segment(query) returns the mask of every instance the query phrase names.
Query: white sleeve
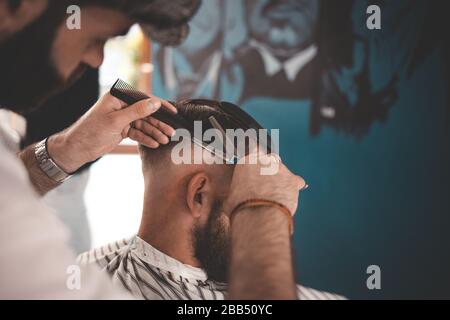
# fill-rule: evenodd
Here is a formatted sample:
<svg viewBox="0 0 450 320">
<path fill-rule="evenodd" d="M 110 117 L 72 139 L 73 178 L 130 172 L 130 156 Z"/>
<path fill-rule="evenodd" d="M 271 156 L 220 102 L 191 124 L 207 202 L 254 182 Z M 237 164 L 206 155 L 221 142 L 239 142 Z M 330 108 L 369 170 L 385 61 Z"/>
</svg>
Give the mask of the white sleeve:
<svg viewBox="0 0 450 320">
<path fill-rule="evenodd" d="M 118 287 L 114 287 L 107 275 L 93 266 L 91 270 L 83 269 L 78 273 L 74 254 L 67 244 L 68 234 L 66 228 L 50 210 L 42 203 L 29 182 L 26 170 L 20 160 L 12 153 L 8 151 L 0 140 L 0 299 L 129 299 L 130 295 Z"/>
</svg>

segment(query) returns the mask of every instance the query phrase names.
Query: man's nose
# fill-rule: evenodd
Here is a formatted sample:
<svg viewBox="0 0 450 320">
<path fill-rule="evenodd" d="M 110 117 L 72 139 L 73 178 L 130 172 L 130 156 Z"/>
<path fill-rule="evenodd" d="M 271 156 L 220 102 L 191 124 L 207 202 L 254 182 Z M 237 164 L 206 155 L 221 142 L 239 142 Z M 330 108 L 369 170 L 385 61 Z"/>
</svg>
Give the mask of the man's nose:
<svg viewBox="0 0 450 320">
<path fill-rule="evenodd" d="M 86 52 L 83 58 L 82 62 L 91 67 L 95 69 L 101 67 L 99 66 L 103 63 L 104 55 L 104 47 L 102 46 L 100 47 L 91 49 Z"/>
</svg>

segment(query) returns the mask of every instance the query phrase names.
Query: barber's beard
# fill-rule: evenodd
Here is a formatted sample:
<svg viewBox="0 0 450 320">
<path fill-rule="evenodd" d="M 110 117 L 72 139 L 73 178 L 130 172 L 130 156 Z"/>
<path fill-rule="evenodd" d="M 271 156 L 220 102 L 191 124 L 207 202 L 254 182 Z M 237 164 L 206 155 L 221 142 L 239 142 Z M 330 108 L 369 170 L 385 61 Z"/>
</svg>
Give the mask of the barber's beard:
<svg viewBox="0 0 450 320">
<path fill-rule="evenodd" d="M 29 25 L 0 44 L 0 107 L 8 109 L 18 113 L 25 114 L 37 108 L 51 96 L 67 87 L 68 83 L 80 76 L 83 71 L 84 67 L 79 67 L 69 81 L 65 81 L 60 75 L 51 59 L 52 46 L 58 29 L 63 23 L 65 15 L 65 9 L 59 1 L 52 1 L 44 14 Z"/>
<path fill-rule="evenodd" d="M 230 259 L 230 236 L 228 227 L 221 219 L 221 213 L 220 209 L 222 205 L 220 202 L 216 202 L 205 226 L 203 227 L 195 227 L 193 232 L 194 240 L 194 247 L 195 257 L 199 260 L 209 279 L 216 281 L 225 283 L 228 282 L 228 275 Z"/>
</svg>

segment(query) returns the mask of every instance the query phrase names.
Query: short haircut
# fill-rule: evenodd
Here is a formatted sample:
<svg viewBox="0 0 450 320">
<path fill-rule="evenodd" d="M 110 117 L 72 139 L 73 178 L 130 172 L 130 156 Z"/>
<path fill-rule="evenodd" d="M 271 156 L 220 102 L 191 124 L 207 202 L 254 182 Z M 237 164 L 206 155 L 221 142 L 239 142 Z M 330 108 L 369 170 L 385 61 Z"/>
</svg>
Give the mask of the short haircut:
<svg viewBox="0 0 450 320">
<path fill-rule="evenodd" d="M 220 107 L 220 102 L 214 100 L 200 99 L 189 99 L 173 103 L 178 110 L 178 114 L 185 118 L 189 122 L 208 120 L 212 115 L 220 124 L 224 130 L 231 129 L 244 129 L 242 130 L 253 129 L 257 130 L 260 128 L 251 123 L 244 123 L 245 127 L 243 127 L 242 120 L 241 121 L 237 119 L 233 115 L 226 112 Z M 155 164 L 160 161 L 167 152 L 167 151 L 172 149 L 174 145 L 178 143 L 177 141 L 171 141 L 166 145 L 162 145 L 156 149 L 151 149 L 141 145 L 140 146 L 141 153 L 143 157 L 144 162 L 150 164 Z M 194 132 L 189 133 L 193 136 Z"/>
</svg>

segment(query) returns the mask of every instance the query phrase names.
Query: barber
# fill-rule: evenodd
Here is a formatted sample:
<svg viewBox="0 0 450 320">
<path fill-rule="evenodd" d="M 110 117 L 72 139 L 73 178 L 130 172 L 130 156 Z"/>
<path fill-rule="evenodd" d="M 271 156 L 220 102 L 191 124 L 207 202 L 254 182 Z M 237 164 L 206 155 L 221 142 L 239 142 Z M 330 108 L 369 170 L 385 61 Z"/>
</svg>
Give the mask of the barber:
<svg viewBox="0 0 450 320">
<path fill-rule="evenodd" d="M 6 131 L 7 122 L 0 123 L 0 298 L 120 298 L 128 296 L 111 287 L 109 280 L 93 272 L 81 275 L 82 284 L 74 289 L 67 282 L 76 258 L 66 244 L 67 236 L 64 226 L 42 203 L 39 197 L 61 184 L 83 165 L 98 158 L 111 151 L 126 137 L 152 148 L 167 143 L 174 129 L 150 116 L 161 107 L 177 112 L 171 104 L 155 96 L 127 107 L 119 100 L 106 94 L 71 127 L 19 152 L 14 149 Z M 133 23 L 140 22 L 152 39 L 168 45 L 178 44 L 187 34 L 187 22 L 197 10 L 199 1 L 131 0 L 92 0 L 76 1 L 54 0 L 0 0 L 0 105 L 4 108 L 22 115 L 38 105 L 58 87 L 59 82 L 68 82 L 87 65 L 98 68 L 103 60 L 103 46 L 107 39 L 127 30 Z M 272 177 L 261 176 L 256 165 L 238 165 L 233 176 L 233 193 L 228 200 L 227 207 L 233 222 L 232 239 L 231 298 L 295 298 L 289 227 L 292 218 L 284 214 L 295 212 L 298 194 L 304 182 L 290 172 L 280 163 L 280 171 Z M 81 30 L 68 30 L 65 22 L 67 6 L 78 3 L 82 10 Z M 262 203 L 246 202 L 245 194 L 253 199 L 263 199 Z"/>
</svg>

